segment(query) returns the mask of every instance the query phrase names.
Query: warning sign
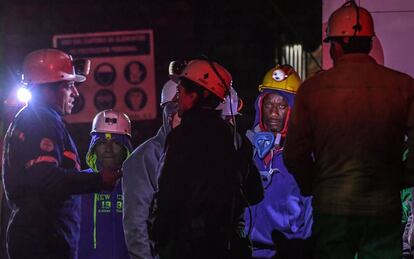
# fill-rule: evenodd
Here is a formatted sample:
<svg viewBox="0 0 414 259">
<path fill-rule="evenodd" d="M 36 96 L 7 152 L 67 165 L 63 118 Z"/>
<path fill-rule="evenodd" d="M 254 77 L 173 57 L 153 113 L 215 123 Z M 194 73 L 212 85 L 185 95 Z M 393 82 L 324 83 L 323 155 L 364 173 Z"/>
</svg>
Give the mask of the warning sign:
<svg viewBox="0 0 414 259">
<path fill-rule="evenodd" d="M 75 58 L 89 58 L 91 62 L 91 69 L 86 81 L 79 86 L 80 97 L 76 100 L 72 115 L 65 116 L 66 120 L 71 123 L 91 122 L 96 113 L 105 109 L 114 109 L 126 113 L 133 120 L 144 120 L 155 119 L 157 114 L 155 77 L 153 39 L 153 30 L 141 30 L 137 31 L 126 31 L 95 33 L 59 35 L 53 37 L 53 46 L 70 54 Z"/>
</svg>

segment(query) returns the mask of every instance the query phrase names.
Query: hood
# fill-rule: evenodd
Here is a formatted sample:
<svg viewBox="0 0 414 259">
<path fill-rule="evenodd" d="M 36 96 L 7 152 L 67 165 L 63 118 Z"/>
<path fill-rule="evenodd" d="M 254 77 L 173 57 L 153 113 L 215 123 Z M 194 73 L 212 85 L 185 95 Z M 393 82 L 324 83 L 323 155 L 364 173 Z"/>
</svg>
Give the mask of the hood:
<svg viewBox="0 0 414 259">
<path fill-rule="evenodd" d="M 276 93 L 280 95 L 285 98 L 288 103 L 289 107 L 284 127 L 280 133 L 284 136 L 285 136 L 287 129 L 288 121 L 289 123 L 290 114 L 292 107 L 293 107 L 295 94 L 283 91 L 270 89 L 264 89 L 258 96 L 256 99 L 255 104 L 255 118 L 254 123 L 251 129 L 255 132 L 261 132 L 266 131 L 265 127 L 262 121 L 262 102 L 264 98 L 267 94 L 274 93 Z"/>
<path fill-rule="evenodd" d="M 104 139 L 113 140 L 124 147 L 127 152 L 127 157 L 129 156 L 132 151 L 132 146 L 130 137 L 126 135 L 109 133 L 99 133 L 95 132 L 91 134 L 91 139 L 86 157 L 86 162 L 88 166 L 96 172 L 98 171 L 96 162 L 97 158 L 94 149 L 95 146 L 99 140 Z"/>
<path fill-rule="evenodd" d="M 290 118 L 291 108 L 293 107 L 295 94 L 283 91 L 270 89 L 264 89 L 259 95 L 256 99 L 255 104 L 255 118 L 254 123 L 251 129 L 247 131 L 246 135 L 251 142 L 255 148 L 255 154 L 257 154 L 260 159 L 264 159 L 266 156 L 269 160 L 269 154 L 272 154 L 271 150 L 275 147 L 277 152 L 283 148 L 283 142 L 287 132 L 288 124 Z M 271 93 L 276 93 L 280 95 L 286 99 L 288 103 L 289 107 L 287 113 L 285 122 L 282 130 L 276 134 L 273 133 L 266 130 L 266 128 L 262 121 L 262 102 L 265 96 Z"/>
</svg>

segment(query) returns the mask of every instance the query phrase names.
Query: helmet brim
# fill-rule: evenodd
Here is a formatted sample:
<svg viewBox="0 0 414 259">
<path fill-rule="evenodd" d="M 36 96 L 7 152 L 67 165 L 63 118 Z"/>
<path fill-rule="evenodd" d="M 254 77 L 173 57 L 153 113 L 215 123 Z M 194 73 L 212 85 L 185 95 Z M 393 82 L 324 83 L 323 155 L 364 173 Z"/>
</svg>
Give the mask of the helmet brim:
<svg viewBox="0 0 414 259">
<path fill-rule="evenodd" d="M 82 82 L 86 81 L 86 77 L 82 75 L 75 75 L 74 80 L 76 82 Z"/>
<path fill-rule="evenodd" d="M 86 79 L 86 77 L 82 75 L 77 74 L 73 74 L 63 73 L 62 71 L 61 76 L 61 81 L 69 81 L 80 82 L 84 82 Z"/>
</svg>

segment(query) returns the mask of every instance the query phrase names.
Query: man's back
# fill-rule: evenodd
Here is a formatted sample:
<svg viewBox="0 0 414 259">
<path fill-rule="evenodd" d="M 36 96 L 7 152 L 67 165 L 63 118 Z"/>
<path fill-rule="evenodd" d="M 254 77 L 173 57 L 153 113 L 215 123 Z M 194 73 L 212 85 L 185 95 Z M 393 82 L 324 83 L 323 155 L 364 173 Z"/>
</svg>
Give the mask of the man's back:
<svg viewBox="0 0 414 259">
<path fill-rule="evenodd" d="M 313 182 L 314 210 L 323 213 L 363 215 L 375 215 L 384 213 L 400 211 L 399 191 L 403 184 L 402 157 L 404 137 L 412 104 L 414 95 L 413 80 L 407 75 L 391 70 L 379 65 L 370 57 L 364 54 L 350 54 L 342 56 L 333 68 L 316 76 L 303 84 L 296 98 L 297 113 L 303 113 L 297 116 L 293 115 L 293 123 L 302 125 L 305 129 L 298 135 L 312 138 L 312 148 L 315 161 L 315 177 Z M 299 132 L 289 132 L 294 136 Z"/>
<path fill-rule="evenodd" d="M 226 253 L 228 234 L 236 229 L 238 221 L 238 208 L 231 208 L 237 203 L 233 203 L 240 185 L 237 168 L 234 163 L 236 153 L 230 128 L 220 117 L 219 111 L 188 111 L 183 117 L 180 125 L 169 134 L 167 141 L 167 149 L 164 166 L 159 181 L 159 191 L 156 196 L 158 208 L 154 226 L 154 230 L 162 259 L 168 253 L 172 256 L 167 258 L 181 258 L 185 254 L 193 258 L 218 258 Z M 173 249 L 169 252 L 164 252 L 168 245 L 176 242 Z M 193 247 L 190 251 L 186 248 L 191 243 Z"/>
</svg>

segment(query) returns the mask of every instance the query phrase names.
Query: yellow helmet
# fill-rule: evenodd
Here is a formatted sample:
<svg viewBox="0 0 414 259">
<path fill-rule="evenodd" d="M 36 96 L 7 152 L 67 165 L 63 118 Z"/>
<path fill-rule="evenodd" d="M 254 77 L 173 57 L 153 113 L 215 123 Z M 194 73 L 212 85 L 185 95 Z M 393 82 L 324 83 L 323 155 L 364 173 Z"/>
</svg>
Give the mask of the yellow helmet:
<svg viewBox="0 0 414 259">
<path fill-rule="evenodd" d="M 266 89 L 277 90 L 284 91 L 290 93 L 296 93 L 301 83 L 301 80 L 298 74 L 291 65 L 278 65 L 275 67 L 268 71 L 265 76 L 262 84 L 258 86 L 260 92 Z"/>
</svg>

